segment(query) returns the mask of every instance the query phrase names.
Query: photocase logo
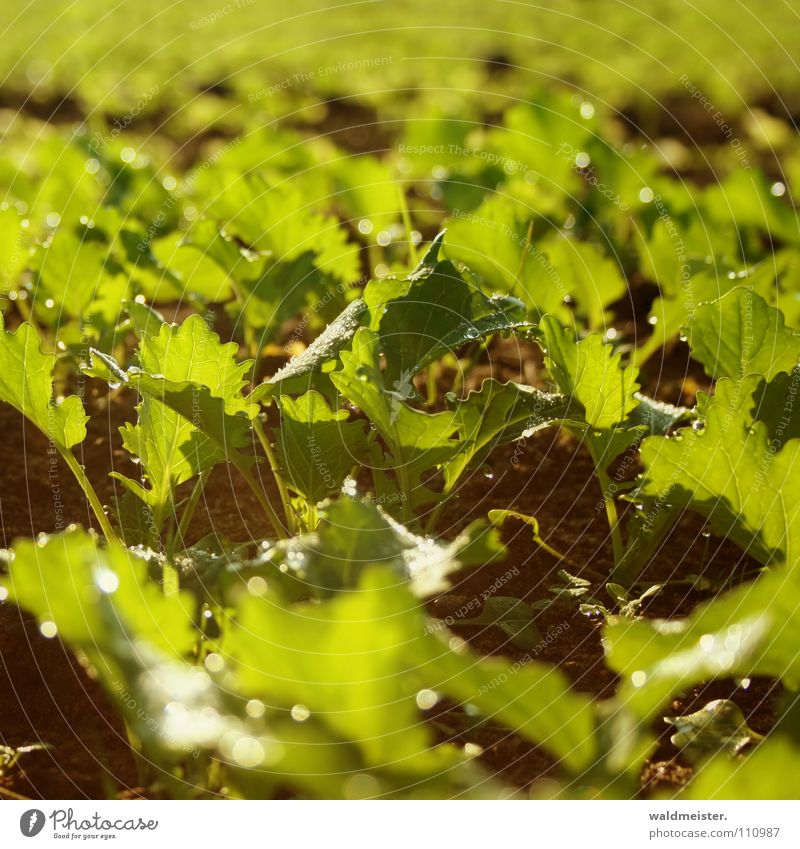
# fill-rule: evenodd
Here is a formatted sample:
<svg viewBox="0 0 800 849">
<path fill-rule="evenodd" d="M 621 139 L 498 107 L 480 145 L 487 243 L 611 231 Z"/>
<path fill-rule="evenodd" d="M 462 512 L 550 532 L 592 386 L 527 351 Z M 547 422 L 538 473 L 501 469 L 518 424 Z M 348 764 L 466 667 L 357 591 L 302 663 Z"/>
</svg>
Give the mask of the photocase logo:
<svg viewBox="0 0 800 849">
<path fill-rule="evenodd" d="M 20 819 L 20 829 L 22 834 L 27 837 L 32 837 L 38 835 L 45 825 L 46 818 L 43 812 L 37 809 L 31 809 L 24 812 Z"/>
</svg>

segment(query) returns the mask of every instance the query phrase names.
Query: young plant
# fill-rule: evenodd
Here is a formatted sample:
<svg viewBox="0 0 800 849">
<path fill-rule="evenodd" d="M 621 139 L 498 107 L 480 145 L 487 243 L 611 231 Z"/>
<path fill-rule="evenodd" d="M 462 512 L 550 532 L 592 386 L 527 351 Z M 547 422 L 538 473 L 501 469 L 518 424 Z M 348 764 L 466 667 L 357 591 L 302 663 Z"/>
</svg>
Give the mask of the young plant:
<svg viewBox="0 0 800 849">
<path fill-rule="evenodd" d="M 252 424 L 259 407 L 241 394 L 250 364 L 235 361 L 236 344 L 223 344 L 199 316 L 191 316 L 180 326 L 150 323 L 139 339 L 138 365 L 125 370 L 109 356 L 95 352 L 88 373 L 105 379 L 112 385 L 120 384 L 141 394 L 136 425 L 126 424 L 121 429 L 124 446 L 142 466 L 144 476 L 141 484 L 116 472 L 112 473 L 142 505 L 150 541 L 160 548 L 162 533 L 167 530 L 166 552 L 169 557 L 185 545 L 184 537 L 208 474 L 217 463 L 231 462 L 257 497 L 277 537 L 285 536 L 285 527 L 251 469 L 256 458 L 247 451 L 254 443 Z M 121 500 L 120 519 L 127 524 L 122 531 L 137 534 L 141 524 L 128 518 L 142 511 L 132 511 Z M 191 480 L 196 481 L 187 501 L 178 498 L 178 487 Z M 178 577 L 170 572 L 170 584 L 174 590 Z"/>
<path fill-rule="evenodd" d="M 86 437 L 87 416 L 80 397 L 54 398 L 53 373 L 57 359 L 55 355 L 43 353 L 39 334 L 31 323 L 23 323 L 14 333 L 6 330 L 0 315 L 0 399 L 14 407 L 42 432 L 56 452 L 61 456 L 81 487 L 99 526 L 109 541 L 116 538 L 99 498 L 73 451 Z"/>
</svg>

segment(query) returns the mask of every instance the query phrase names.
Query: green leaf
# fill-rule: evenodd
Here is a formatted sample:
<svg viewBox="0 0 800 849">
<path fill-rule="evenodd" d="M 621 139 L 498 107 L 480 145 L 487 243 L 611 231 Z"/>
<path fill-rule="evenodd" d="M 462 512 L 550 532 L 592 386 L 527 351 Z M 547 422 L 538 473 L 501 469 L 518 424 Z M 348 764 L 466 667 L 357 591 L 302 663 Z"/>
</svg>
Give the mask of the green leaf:
<svg viewBox="0 0 800 849">
<path fill-rule="evenodd" d="M 779 570 L 767 574 L 695 609 L 688 618 L 676 620 L 634 620 L 612 617 L 603 631 L 608 665 L 625 678 L 619 697 L 636 716 L 643 718 L 655 715 L 670 698 L 700 682 L 715 678 L 744 677 L 759 675 L 781 678 L 788 688 L 797 689 L 800 684 L 800 660 L 797 653 L 800 623 L 795 600 L 799 587 L 796 571 Z"/>
<path fill-rule="evenodd" d="M 340 351 L 349 345 L 361 324 L 362 317 L 367 308 L 363 300 L 359 299 L 350 303 L 340 315 L 330 324 L 323 331 L 305 351 L 294 357 L 268 381 L 259 385 L 250 396 L 253 401 L 264 401 L 277 394 L 297 388 L 301 391 L 307 390 L 313 375 L 335 367 Z"/>
<path fill-rule="evenodd" d="M 254 695 L 266 692 L 283 705 L 303 704 L 344 739 L 356 742 L 370 765 L 396 764 L 429 746 L 429 730 L 420 720 L 420 705 L 435 703 L 440 693 L 475 704 L 487 714 L 547 748 L 577 770 L 591 762 L 594 752 L 591 734 L 593 719 L 588 699 L 569 692 L 561 673 L 534 661 L 511 672 L 505 662 L 479 658 L 459 648 L 459 654 L 427 629 L 424 613 L 390 569 L 375 566 L 363 573 L 358 592 L 336 597 L 320 604 L 305 604 L 287 610 L 268 598 L 246 598 L 239 621 L 231 636 L 232 650 L 241 663 L 241 675 L 246 691 Z"/>
<path fill-rule="evenodd" d="M 243 249 L 234 240 L 229 238 L 210 219 L 202 219 L 193 225 L 188 234 L 183 238 L 181 245 L 188 249 L 193 249 L 215 263 L 226 275 L 235 279 L 241 279 L 251 276 L 251 270 L 248 266 L 256 261 L 257 256 L 251 252 Z"/>
<path fill-rule="evenodd" d="M 731 760 L 728 756 L 721 755 L 700 767 L 692 779 L 679 795 L 679 800 L 707 802 L 720 799 L 769 800 L 796 799 L 798 794 L 794 781 L 786 780 L 788 776 L 796 775 L 800 765 L 800 750 L 787 739 L 777 737 L 767 739 L 742 759 Z"/>
<path fill-rule="evenodd" d="M 433 634 L 427 634 L 421 643 L 411 657 L 428 658 L 423 670 L 430 688 L 444 693 L 454 699 L 475 705 L 484 715 L 502 723 L 526 738 L 540 744 L 561 759 L 568 769 L 578 771 L 593 763 L 596 756 L 596 740 L 594 736 L 595 712 L 589 699 L 570 690 L 564 676 L 558 669 L 532 660 L 511 666 L 501 658 L 478 658 L 471 652 L 462 650 L 456 651 Z"/>
<path fill-rule="evenodd" d="M 800 556 L 800 500 L 794 497 L 793 483 L 800 468 L 800 442 L 790 441 L 777 451 L 769 441 L 767 425 L 753 421 L 749 408 L 760 378 L 752 376 L 738 382 L 725 378 L 718 381 L 714 397 L 700 397 L 701 419 L 694 428 L 680 428 L 673 437 L 648 437 L 641 443 L 640 452 L 645 471 L 632 498 L 644 503 L 645 511 L 656 516 L 671 506 L 693 509 L 706 517 L 717 534 L 729 537 L 764 564 L 773 560 L 795 563 Z"/>
<path fill-rule="evenodd" d="M 577 341 L 573 331 L 562 326 L 558 320 L 551 316 L 544 316 L 539 327 L 543 333 L 547 366 L 562 393 L 572 401 L 577 402 L 583 410 L 586 424 L 595 429 L 608 429 L 623 422 L 639 404 L 636 397 L 638 369 L 632 366 L 621 368 L 621 354 L 613 352 L 612 346 L 603 342 L 601 335 L 593 334 Z"/>
<path fill-rule="evenodd" d="M 530 210 L 508 198 L 497 195 L 489 198 L 473 213 L 465 213 L 448 221 L 446 243 L 447 256 L 463 263 L 492 287 L 519 297 L 536 317 L 551 313 L 567 323 L 575 315 L 592 329 L 604 328 L 607 308 L 626 294 L 627 286 L 617 262 L 609 258 L 595 245 L 566 238 L 559 233 L 530 243 L 528 229 Z"/>
<path fill-rule="evenodd" d="M 496 531 L 480 520 L 472 523 L 451 542 L 445 543 L 414 534 L 387 515 L 380 505 L 369 499 L 359 500 L 349 489 L 340 498 L 324 503 L 320 509 L 320 521 L 315 531 L 269 549 L 267 559 L 313 589 L 312 595 L 326 596 L 345 589 L 356 589 L 364 570 L 375 563 L 390 565 L 399 579 L 408 583 L 416 597 L 428 597 L 448 589 L 450 575 L 467 566 L 481 566 L 503 559 L 505 550 Z"/>
<path fill-rule="evenodd" d="M 535 612 L 531 606 L 519 599 L 501 596 L 492 596 L 485 600 L 481 614 L 476 617 L 458 619 L 458 625 L 490 625 L 498 628 L 510 637 L 512 643 L 520 649 L 535 650 L 542 640 L 542 635 L 535 623 Z"/>
<path fill-rule="evenodd" d="M 763 737 L 750 729 L 740 708 L 735 702 L 725 699 L 717 699 L 707 704 L 697 712 L 679 717 L 665 717 L 664 721 L 674 727 L 676 731 L 670 738 L 671 743 L 693 759 L 720 752 L 724 752 L 732 756 L 738 755 L 748 746 L 761 740 Z"/>
<path fill-rule="evenodd" d="M 32 324 L 24 323 L 14 332 L 5 331 L 0 314 L 0 400 L 10 404 L 26 417 L 63 452 L 83 441 L 86 435 L 87 418 L 80 398 L 74 395 L 59 401 L 53 399 L 53 371 L 56 361 L 56 355 L 42 353 L 40 336 Z"/>
<path fill-rule="evenodd" d="M 156 336 L 160 333 L 162 326 L 166 323 L 162 314 L 152 307 L 143 302 L 134 299 L 125 302 L 125 309 L 129 316 L 134 330 L 138 337 L 147 336 Z"/>
<path fill-rule="evenodd" d="M 140 368 L 124 371 L 109 356 L 93 352 L 91 373 L 140 391 L 143 397 L 137 408 L 138 418 L 136 425 L 126 423 L 121 429 L 125 449 L 140 459 L 149 486 L 145 487 L 117 473 L 111 473 L 153 510 L 155 526 L 160 529 L 170 509 L 174 509 L 175 488 L 218 462 L 223 462 L 249 443 L 250 420 L 256 413 L 258 407 L 241 395 L 250 363 L 238 363 L 234 357 L 239 347 L 234 343 L 223 344 L 197 315 L 188 318 L 181 326 L 163 325 L 157 335 L 142 335 L 139 349 Z"/>
<path fill-rule="evenodd" d="M 516 276 L 525 259 L 527 221 L 526 210 L 518 203 L 501 195 L 493 195 L 486 199 L 474 212 L 456 216 L 448 220 L 445 241 L 445 254 L 451 259 L 464 264 L 492 287 L 500 291 L 521 295 L 521 287 Z M 546 289 L 537 293 L 540 305 L 557 311 L 564 296 L 557 293 L 552 297 Z"/>
<path fill-rule="evenodd" d="M 768 382 L 762 382 L 757 388 L 752 398 L 752 414 L 754 418 L 765 423 L 767 427 L 770 446 L 774 450 L 781 448 L 790 440 L 800 437 L 800 404 L 794 402 L 800 390 L 800 367 L 792 369 L 791 373 L 780 373 Z"/>
<path fill-rule="evenodd" d="M 0 208 L 0 284 L 4 295 L 17 288 L 17 278 L 28 262 L 28 250 L 25 229 L 22 225 L 22 221 L 16 210 L 12 207 Z"/>
<path fill-rule="evenodd" d="M 391 454 L 387 464 L 395 472 L 401 484 L 404 517 L 409 518 L 411 509 L 436 500 L 439 496 L 424 485 L 422 478 L 424 473 L 437 468 L 450 459 L 458 450 L 458 443 L 451 438 L 458 428 L 457 415 L 451 411 L 430 415 L 411 408 L 405 402 L 412 390 L 410 385 L 396 381 L 392 391 L 385 387 L 380 366 L 380 341 L 377 335 L 366 328 L 361 328 L 354 337 L 351 351 L 341 353 L 342 369 L 332 374 L 331 379 L 338 390 L 366 414 L 388 446 Z"/>
<path fill-rule="evenodd" d="M 728 277 L 729 267 L 723 262 L 711 267 L 702 259 L 690 259 L 680 266 L 678 278 L 656 278 L 661 285 L 662 295 L 654 301 L 647 320 L 653 327 L 653 333 L 635 352 L 634 362 L 641 364 L 677 336 L 681 328 L 691 323 L 699 304 L 712 301 L 741 284 L 741 280 Z M 669 246 L 665 249 L 675 255 L 675 247 Z"/>
<path fill-rule="evenodd" d="M 702 304 L 698 307 L 693 319 L 685 328 L 693 358 L 702 364 L 707 374 L 714 379 L 725 377 L 737 379 L 753 374 L 761 374 L 769 381 L 781 372 L 791 372 L 800 358 L 800 337 L 786 327 L 782 313 L 768 305 L 758 294 L 747 288 L 737 288 L 713 302 Z"/>
<path fill-rule="evenodd" d="M 315 257 L 314 252 L 309 251 L 287 262 L 268 262 L 262 274 L 256 278 L 239 281 L 243 304 L 231 304 L 231 311 L 249 326 L 264 331 L 277 331 L 283 323 L 301 311 L 307 301 L 329 297 L 326 293 L 335 289 L 330 283 L 330 279 L 321 274 L 314 264 Z"/>
<path fill-rule="evenodd" d="M 210 244 L 208 253 L 186 240 L 181 231 L 175 230 L 160 238 L 153 240 L 150 244 L 150 250 L 156 263 L 163 269 L 161 277 L 180 291 L 180 300 L 199 301 L 207 303 L 218 303 L 228 301 L 233 295 L 231 282 L 225 270 L 215 261 L 212 255 L 216 246 Z M 161 291 L 159 299 L 163 302 L 165 293 Z"/>
<path fill-rule="evenodd" d="M 186 794 L 185 782 L 170 782 L 171 774 L 178 765 L 189 763 L 195 769 L 208 764 L 203 762 L 212 755 L 220 765 L 228 767 L 226 777 L 235 788 L 239 785 L 236 777 L 243 766 L 264 776 L 260 781 L 269 787 L 266 768 L 282 758 L 286 751 L 274 733 L 269 733 L 263 717 L 254 718 L 247 715 L 241 698 L 227 686 L 223 686 L 201 667 L 173 660 L 144 642 L 136 646 L 120 643 L 107 652 L 121 668 L 120 678 L 106 684 L 112 695 L 120 698 L 123 714 L 148 760 L 163 770 L 163 780 L 178 798 Z"/>
<path fill-rule="evenodd" d="M 608 322 L 607 308 L 625 296 L 628 289 L 617 260 L 607 257 L 599 247 L 593 244 L 568 239 L 559 234 L 543 246 L 548 261 L 533 262 L 529 260 L 525 269 L 538 269 L 535 281 L 540 282 L 544 277 L 551 278 L 553 268 L 557 274 L 555 285 L 563 297 L 575 303 L 575 315 L 584 321 L 589 328 L 596 331 L 605 328 Z"/>
<path fill-rule="evenodd" d="M 647 435 L 665 435 L 677 424 L 692 419 L 695 415 L 693 411 L 688 408 L 658 401 L 637 391 L 634 396 L 638 403 L 628 417 L 628 424 L 632 427 L 642 426 Z"/>
<path fill-rule="evenodd" d="M 276 440 L 276 447 L 283 474 L 289 487 L 313 504 L 338 491 L 351 470 L 364 460 L 366 449 L 366 430 L 363 422 L 348 422 L 349 414 L 343 409 L 333 411 L 319 393 L 311 391 L 295 399 L 285 395 L 281 396 L 279 402 L 281 418 Z"/>
<path fill-rule="evenodd" d="M 371 281 L 365 290 L 363 298 L 349 304 L 334 322 L 328 326 L 309 348 L 273 376 L 268 383 L 257 388 L 255 397 L 261 400 L 276 393 L 271 387 L 280 384 L 293 390 L 303 388 L 297 379 L 326 370 L 350 342 L 360 326 L 366 324 L 379 335 L 387 363 L 386 379 L 390 382 L 407 382 L 427 364 L 469 342 L 495 333 L 532 327 L 525 319 L 523 305 L 514 298 L 498 296 L 489 298 L 464 279 L 449 262 L 437 260 L 442 238 L 442 232 L 434 241 L 417 267 L 405 277 Z"/>
<path fill-rule="evenodd" d="M 287 182 L 280 186 L 270 186 L 260 176 L 244 177 L 236 172 L 212 189 L 212 202 L 208 210 L 209 215 L 221 221 L 223 229 L 228 236 L 238 236 L 252 249 L 271 253 L 274 262 L 289 263 L 309 251 L 314 253 L 314 266 L 320 271 L 342 283 L 349 283 L 359 277 L 358 246 L 347 241 L 347 234 L 335 218 L 320 214 L 310 207 L 300 188 L 293 187 Z"/>
<path fill-rule="evenodd" d="M 458 423 L 459 449 L 455 457 L 444 465 L 446 487 L 450 490 L 467 467 L 482 462 L 496 446 L 528 436 L 557 421 L 570 418 L 570 403 L 565 396 L 546 393 L 535 388 L 511 382 L 501 383 L 493 379 L 486 379 L 479 390 L 470 392 L 465 400 L 456 402 L 454 409 Z"/>
<path fill-rule="evenodd" d="M 97 659 L 99 653 L 112 650 L 121 632 L 130 640 L 140 639 L 171 655 L 184 655 L 192 649 L 197 637 L 192 622 L 194 602 L 184 593 L 166 597 L 158 585 L 148 578 L 148 563 L 116 543 L 102 548 L 93 536 L 76 529 L 35 541 L 19 541 L 14 548 L 8 576 L 3 582 L 12 600 L 35 616 L 40 623 L 51 623 L 62 639 Z"/>
<path fill-rule="evenodd" d="M 483 775 L 467 768 L 467 758 L 453 746 L 433 746 L 430 732 L 418 713 L 413 669 L 404 680 L 390 659 L 405 646 L 391 644 L 398 632 L 391 622 L 376 632 L 369 611 L 388 610 L 389 596 L 370 595 L 365 606 L 363 591 L 349 596 L 358 622 L 344 621 L 337 632 L 345 639 L 356 635 L 356 623 L 369 643 L 390 644 L 388 652 L 374 652 L 363 641 L 350 647 L 339 641 L 338 673 L 346 678 L 349 703 L 358 708 L 363 692 L 386 693 L 386 681 L 358 680 L 362 671 L 369 673 L 373 660 L 390 671 L 388 689 L 401 693 L 405 702 L 404 718 L 413 721 L 397 729 L 403 757 L 394 758 L 389 751 L 376 765 L 372 747 L 357 747 L 362 733 L 343 738 L 325 707 L 309 717 L 306 704 L 321 704 L 306 697 L 307 686 L 286 675 L 283 690 L 252 689 L 250 703 L 243 697 L 237 670 L 248 680 L 287 656 L 306 656 L 312 669 L 318 668 L 316 659 L 299 647 L 313 645 L 317 632 L 308 618 L 304 620 L 270 602 L 270 622 L 290 621 L 303 632 L 302 642 L 287 651 L 277 650 L 252 662 L 263 643 L 264 623 L 260 620 L 255 631 L 238 630 L 226 649 L 211 655 L 224 669 L 212 674 L 200 665 L 180 660 L 194 650 L 199 635 L 192 623 L 196 611 L 194 601 L 185 593 L 168 597 L 147 576 L 147 562 L 116 545 L 103 550 L 84 532 L 74 531 L 38 543 L 26 542 L 16 547 L 9 576 L 3 582 L 14 600 L 36 615 L 46 635 L 57 633 L 89 658 L 95 673 L 119 707 L 147 761 L 159 768 L 158 781 L 173 796 L 193 795 L 226 788 L 226 794 L 260 798 L 288 785 L 303 794 L 336 799 L 347 794 L 348 778 L 379 766 L 381 794 L 409 795 L 408 786 L 418 786 L 421 796 L 445 796 L 455 788 L 472 795 Z M 392 702 L 366 700 L 371 709 L 363 721 L 366 728 L 391 728 L 398 714 Z M 331 608 L 318 608 L 322 627 L 336 628 Z M 324 687 L 319 694 L 339 709 L 337 696 Z M 256 612 L 258 599 L 250 597 L 248 610 Z M 335 680 L 328 670 L 323 667 L 322 677 Z M 402 591 L 394 599 L 409 600 Z M 323 643 L 321 655 L 332 649 Z"/>
<path fill-rule="evenodd" d="M 400 217 L 398 198 L 399 184 L 394 182 L 392 174 L 393 170 L 389 163 L 382 159 L 367 155 L 354 155 L 351 151 L 337 153 L 334 159 L 327 163 L 327 169 L 334 179 L 337 201 L 342 203 L 349 219 L 367 219 L 377 231 L 386 230 Z"/>
<path fill-rule="evenodd" d="M 469 342 L 497 333 L 529 327 L 522 303 L 513 298 L 498 296 L 489 298 L 463 278 L 450 262 L 439 262 L 426 273 L 416 272 L 404 281 L 382 281 L 368 286 L 363 297 L 371 309 L 373 330 L 377 326 L 387 364 L 386 380 L 409 380 L 425 366 Z"/>
<path fill-rule="evenodd" d="M 416 697 L 417 688 L 410 686 L 406 655 L 407 641 L 424 630 L 424 621 L 412 598 L 398 585 L 392 570 L 373 569 L 362 577 L 359 591 L 319 604 L 286 609 L 266 599 L 247 598 L 241 609 L 239 621 L 230 636 L 230 648 L 242 665 L 241 677 L 247 692 L 253 695 L 269 693 L 276 702 L 289 708 L 298 703 L 323 719 L 339 737 L 359 743 L 368 764 L 379 767 L 410 757 L 430 745 L 430 730 L 419 721 Z"/>
<path fill-rule="evenodd" d="M 109 249 L 103 242 L 86 238 L 80 238 L 71 231 L 66 230 L 57 232 L 50 245 L 42 252 L 39 272 L 44 298 L 50 297 L 59 308 L 53 315 L 57 318 L 63 312 L 74 318 L 80 318 L 97 312 L 97 305 L 110 296 L 110 302 L 106 299 L 106 305 L 113 313 L 109 318 L 119 314 L 121 301 L 125 296 L 128 284 L 124 275 L 111 273 L 107 265 Z"/>
</svg>

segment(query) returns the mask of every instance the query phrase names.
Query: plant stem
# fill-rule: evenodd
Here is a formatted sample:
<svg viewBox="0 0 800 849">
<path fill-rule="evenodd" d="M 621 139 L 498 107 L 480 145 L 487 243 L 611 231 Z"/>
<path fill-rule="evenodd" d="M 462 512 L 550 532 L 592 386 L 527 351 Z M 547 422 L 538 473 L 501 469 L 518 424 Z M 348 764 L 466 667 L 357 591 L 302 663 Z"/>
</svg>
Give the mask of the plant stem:
<svg viewBox="0 0 800 849">
<path fill-rule="evenodd" d="M 602 460 L 597 456 L 590 440 L 587 444 L 595 467 L 595 473 L 601 487 L 602 495 L 611 535 L 613 554 L 615 566 L 620 563 L 624 553 L 624 544 L 619 525 L 619 518 L 613 493 L 610 488 L 611 481 L 601 464 Z"/>
<path fill-rule="evenodd" d="M 427 369 L 427 403 L 430 407 L 435 403 L 437 394 L 437 362 L 431 362 Z"/>
<path fill-rule="evenodd" d="M 449 497 L 449 491 L 447 490 L 442 493 L 443 497 L 433 510 L 427 523 L 425 529 L 425 535 L 431 535 L 435 529 L 441 516 L 442 511 Z"/>
<path fill-rule="evenodd" d="M 109 542 L 115 542 L 119 541 L 105 513 L 101 502 L 89 480 L 84 470 L 70 449 L 63 449 L 58 446 L 58 450 L 79 483 L 90 505 L 105 538 Z"/>
<path fill-rule="evenodd" d="M 309 502 L 306 506 L 307 510 L 307 516 L 306 520 L 307 530 L 312 533 L 315 530 L 319 520 L 319 515 L 317 505 Z"/>
<path fill-rule="evenodd" d="M 167 561 L 163 563 L 162 574 L 162 587 L 165 596 L 169 597 L 178 595 L 180 588 L 180 582 L 178 569 Z"/>
<path fill-rule="evenodd" d="M 571 568 L 579 571 L 581 567 L 574 563 L 566 556 L 544 541 L 540 536 L 536 535 L 534 539 L 541 549 L 560 562 L 567 564 Z"/>
<path fill-rule="evenodd" d="M 175 533 L 171 537 L 167 552 L 168 557 L 173 556 L 176 542 L 179 542 L 181 546 L 185 548 L 184 540 L 187 531 L 197 507 L 203 489 L 211 470 L 206 468 L 199 475 L 182 515 L 178 526 Z"/>
<path fill-rule="evenodd" d="M 402 449 L 402 438 L 395 423 L 391 423 L 393 439 L 388 439 L 389 434 L 384 434 L 384 438 L 387 442 L 392 452 L 392 456 L 399 462 L 395 469 L 403 496 L 402 512 L 403 518 L 403 524 L 409 524 L 411 517 L 411 488 L 403 452 Z"/>
<path fill-rule="evenodd" d="M 397 184 L 399 198 L 401 215 L 407 238 L 410 264 L 413 269 L 418 265 L 418 254 L 412 238 L 412 225 L 405 194 L 402 186 Z"/>
<path fill-rule="evenodd" d="M 232 458 L 233 463 L 255 495 L 266 515 L 278 540 L 287 538 L 287 534 L 286 529 L 267 498 L 263 490 L 259 485 L 249 468 L 245 459 Z"/>
<path fill-rule="evenodd" d="M 264 451 L 279 493 L 289 531 L 293 533 L 295 529 L 294 514 L 287 488 L 281 475 L 278 461 L 260 418 L 256 416 L 253 423 L 255 432 Z"/>
<path fill-rule="evenodd" d="M 377 276 L 377 269 L 379 265 L 383 264 L 383 251 L 381 245 L 371 242 L 367 246 L 367 251 L 369 266 L 369 277 L 372 278 Z"/>
<path fill-rule="evenodd" d="M 515 295 L 516 291 L 525 266 L 528 255 L 531 251 L 532 246 L 533 224 L 533 220 L 531 220 L 528 226 L 526 238 L 526 245 L 523 249 L 519 264 L 510 293 L 508 294 Z"/>
<path fill-rule="evenodd" d="M 255 361 L 253 367 L 254 375 L 256 370 L 260 353 L 260 349 L 256 341 L 253 328 L 248 324 L 245 312 L 246 298 L 239 285 L 232 275 L 228 275 L 228 279 L 235 298 L 239 306 L 242 320 L 242 328 L 245 346 L 251 356 Z"/>
</svg>

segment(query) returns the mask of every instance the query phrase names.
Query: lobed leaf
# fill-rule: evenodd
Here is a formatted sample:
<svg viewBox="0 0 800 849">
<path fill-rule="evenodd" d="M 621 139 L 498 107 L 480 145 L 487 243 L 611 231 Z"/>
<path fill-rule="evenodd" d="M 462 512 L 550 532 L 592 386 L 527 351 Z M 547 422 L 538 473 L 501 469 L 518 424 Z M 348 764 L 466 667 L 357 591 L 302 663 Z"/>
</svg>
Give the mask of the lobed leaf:
<svg viewBox="0 0 800 849">
<path fill-rule="evenodd" d="M 287 395 L 280 396 L 279 403 L 281 417 L 276 446 L 283 474 L 288 485 L 308 501 L 315 504 L 339 490 L 346 477 L 365 459 L 367 435 L 364 423 L 360 421 L 347 421 L 349 414 L 343 409 L 333 411 L 320 393 L 312 391 L 294 399 Z"/>
<path fill-rule="evenodd" d="M 450 411 L 431 415 L 413 409 L 405 403 L 413 388 L 409 385 L 396 380 L 391 390 L 386 388 L 380 365 L 380 341 L 378 336 L 367 328 L 361 328 L 355 335 L 351 351 L 341 353 L 342 369 L 332 374 L 331 378 L 338 391 L 365 413 L 389 448 L 388 466 L 395 472 L 402 483 L 401 490 L 404 516 L 409 517 L 411 508 L 435 501 L 438 496 L 424 485 L 423 478 L 425 473 L 438 468 L 458 452 L 458 444 L 452 437 L 458 428 L 457 415 Z"/>
<path fill-rule="evenodd" d="M 736 288 L 713 302 L 701 304 L 697 309 L 692 321 L 685 328 L 693 358 L 702 364 L 709 377 L 716 379 L 726 377 L 736 380 L 751 374 L 758 374 L 771 381 L 779 372 L 791 372 L 800 358 L 800 337 L 786 326 L 782 313 L 772 307 L 759 295 L 748 288 Z"/>
<path fill-rule="evenodd" d="M 13 333 L 5 329 L 0 314 L 0 400 L 11 405 L 27 418 L 61 450 L 66 451 L 83 440 L 86 435 L 87 416 L 80 398 L 74 395 L 59 401 L 53 399 L 53 371 L 56 361 L 56 355 L 42 353 L 40 336 L 32 324 L 24 323 Z"/>
<path fill-rule="evenodd" d="M 763 563 L 776 562 L 796 563 L 800 554 L 800 508 L 793 494 L 793 482 L 800 467 L 800 443 L 792 439 L 777 451 L 768 438 L 768 427 L 762 422 L 753 422 L 750 410 L 753 395 L 759 384 L 759 377 L 752 376 L 738 382 L 725 377 L 717 382 L 715 395 L 700 397 L 701 420 L 693 428 L 682 428 L 670 437 L 649 437 L 642 442 L 640 450 L 645 469 L 633 498 L 644 503 L 644 512 L 656 517 L 671 507 L 694 510 L 707 518 L 717 534 L 729 537 Z"/>
</svg>

